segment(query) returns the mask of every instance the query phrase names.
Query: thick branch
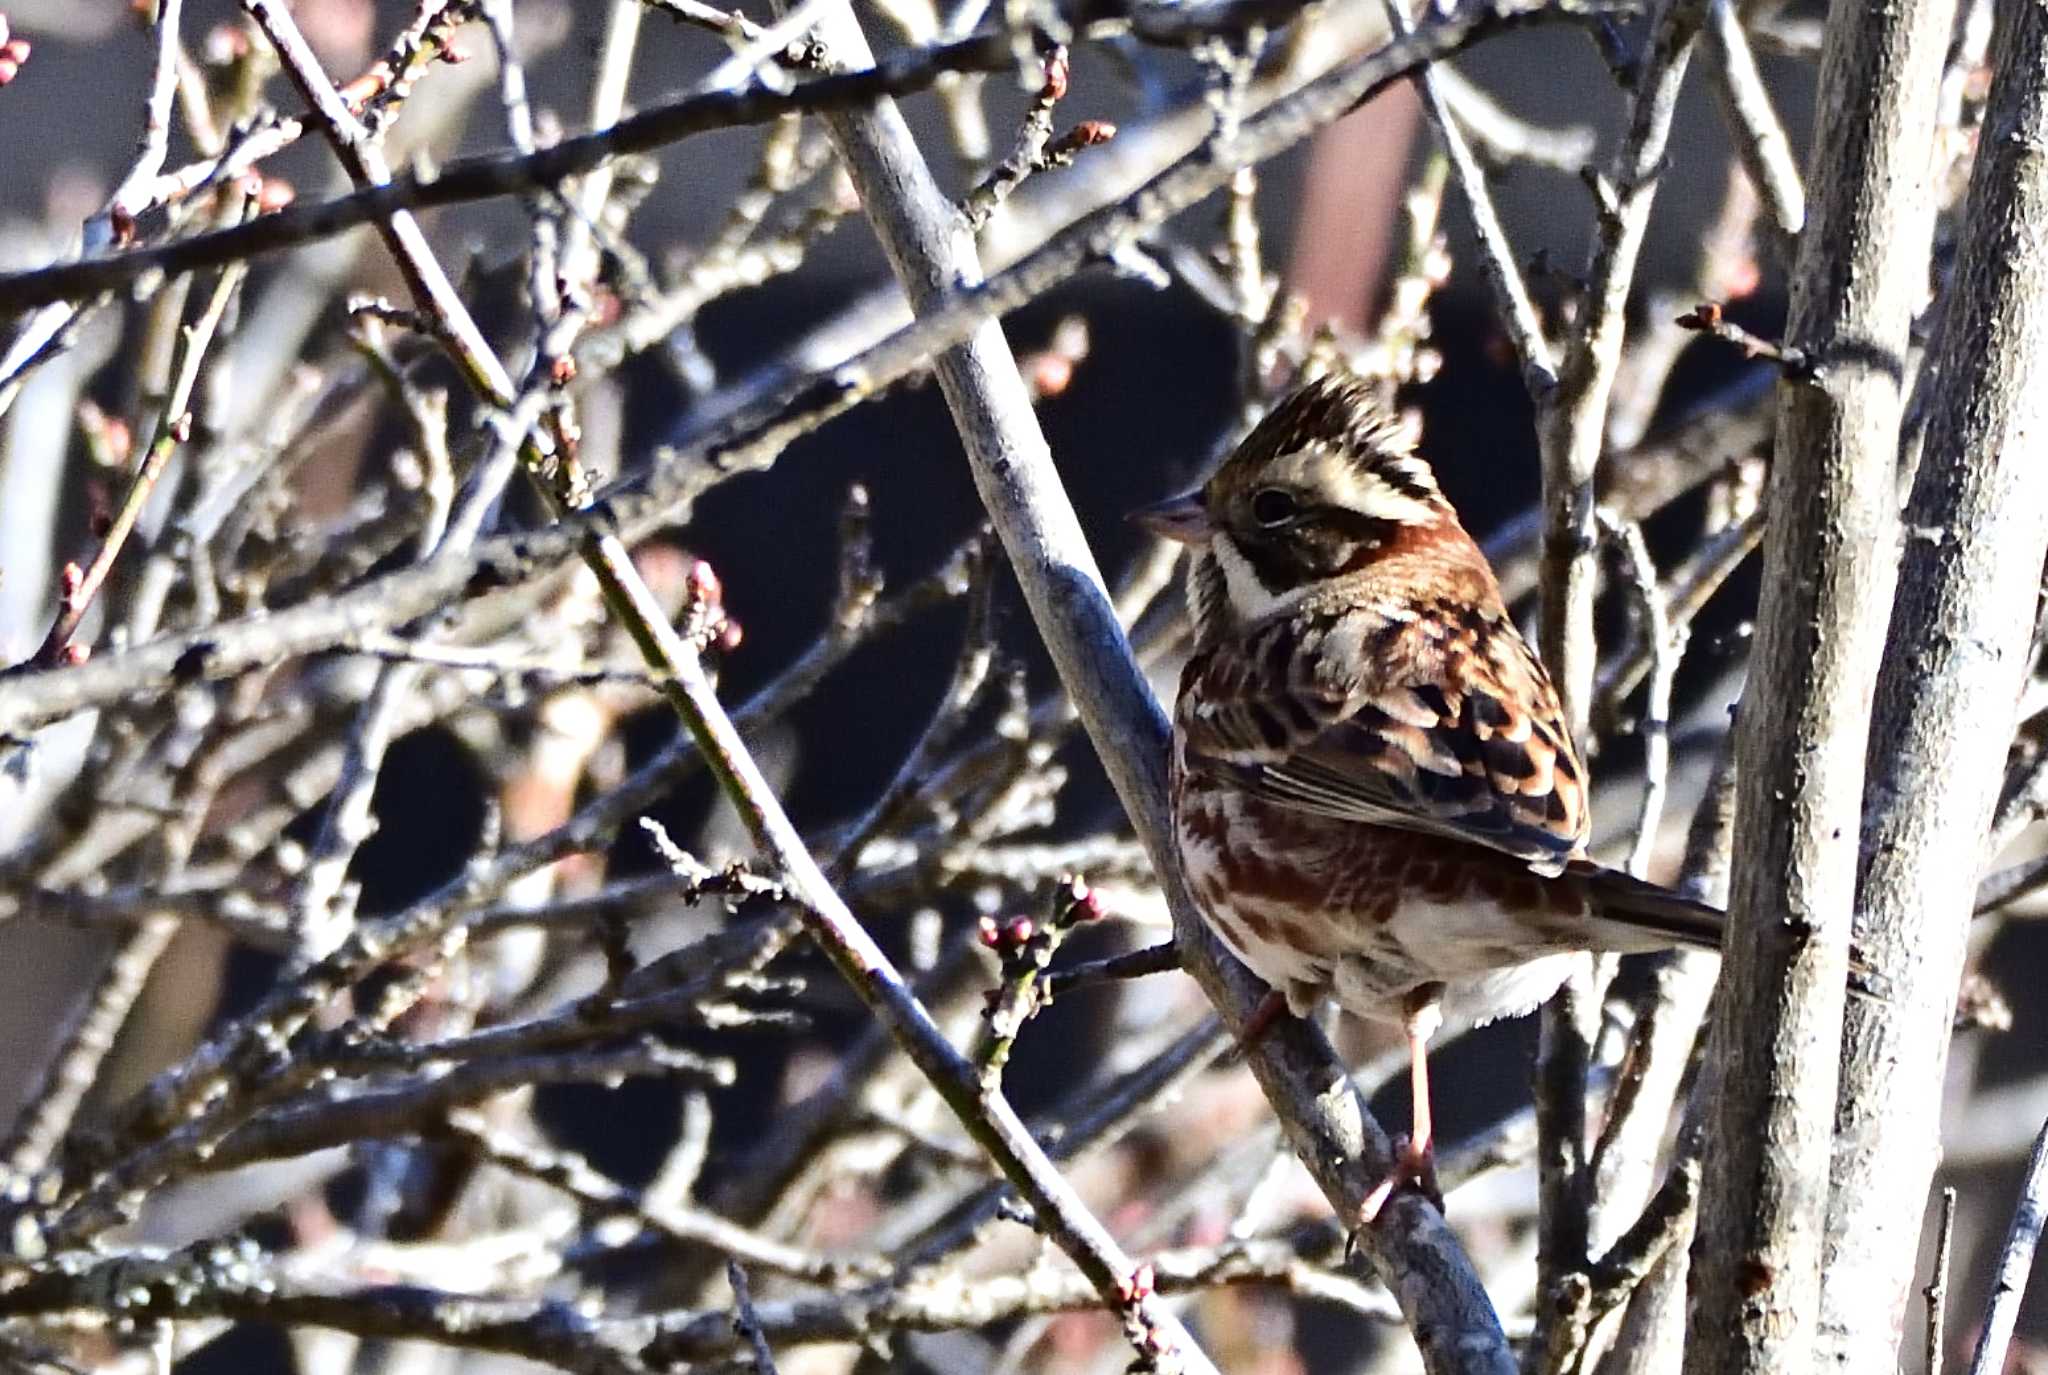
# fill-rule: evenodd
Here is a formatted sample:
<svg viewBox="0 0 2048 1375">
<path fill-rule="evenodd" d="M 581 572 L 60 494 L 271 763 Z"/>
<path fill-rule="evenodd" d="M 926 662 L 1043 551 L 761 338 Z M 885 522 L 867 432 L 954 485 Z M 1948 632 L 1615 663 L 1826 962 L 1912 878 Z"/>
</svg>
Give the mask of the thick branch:
<svg viewBox="0 0 2048 1375">
<path fill-rule="evenodd" d="M 1855 946 L 1875 975 L 1873 994 L 1853 1000 L 1846 1014 L 1824 1276 L 1822 1341 L 1839 1370 L 1894 1366 L 1918 1250 L 1922 1199 L 1938 1157 L 1941 1084 L 1973 900 L 2029 657 L 2040 569 L 2048 552 L 2048 476 L 2034 442 L 2048 429 L 2048 246 L 2039 229 L 2048 219 L 2048 3 L 2006 4 L 1993 43 L 1994 70 L 1939 358 L 1936 399 L 1909 506 L 1899 586 L 1871 727 Z"/>
<path fill-rule="evenodd" d="M 1818 1313 L 1821 1244 L 1855 880 L 1855 852 L 1871 695 L 1881 651 L 1895 527 L 1895 473 L 1908 327 L 1924 283 L 1933 209 L 1928 173 L 1937 89 L 1952 6 L 1945 0 L 1910 0 L 1883 6 L 1837 0 L 1830 12 L 1819 90 L 1809 212 L 1795 273 L 1786 341 L 1819 364 L 1815 379 L 1781 381 L 1762 595 L 1752 673 L 1738 723 L 1738 822 L 1721 1006 L 1709 1047 L 1715 1079 L 1694 1261 L 1694 1332 L 1715 1334 L 1687 1351 L 1687 1374 L 1811 1370 Z"/>
</svg>

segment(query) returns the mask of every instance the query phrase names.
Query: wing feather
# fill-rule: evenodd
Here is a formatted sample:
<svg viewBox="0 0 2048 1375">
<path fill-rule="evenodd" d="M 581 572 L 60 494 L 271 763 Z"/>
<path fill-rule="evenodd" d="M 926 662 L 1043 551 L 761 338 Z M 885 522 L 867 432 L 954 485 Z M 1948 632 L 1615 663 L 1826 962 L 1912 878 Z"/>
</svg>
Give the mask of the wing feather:
<svg viewBox="0 0 2048 1375">
<path fill-rule="evenodd" d="M 1541 872 L 1557 873 L 1580 852 L 1589 828 L 1582 771 L 1564 728 L 1555 690 L 1527 645 L 1500 609 L 1447 600 L 1394 610 L 1369 606 L 1317 616 L 1285 616 L 1214 644 L 1191 659 L 1180 698 L 1188 764 L 1277 804 L 1328 816 L 1470 841 L 1519 858 Z"/>
</svg>

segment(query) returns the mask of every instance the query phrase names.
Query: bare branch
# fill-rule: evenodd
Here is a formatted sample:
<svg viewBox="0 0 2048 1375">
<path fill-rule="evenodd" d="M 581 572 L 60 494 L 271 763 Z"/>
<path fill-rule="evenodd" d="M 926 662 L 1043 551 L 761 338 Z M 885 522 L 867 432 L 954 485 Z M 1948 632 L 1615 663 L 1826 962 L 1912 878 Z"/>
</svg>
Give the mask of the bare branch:
<svg viewBox="0 0 2048 1375">
<path fill-rule="evenodd" d="M 2048 1126 L 2044 1126 L 2034 1143 L 2004 1243 L 1969 1375 L 1998 1375 L 2007 1369 L 2007 1355 L 2048 1211 Z"/>
<path fill-rule="evenodd" d="M 685 514 L 694 498 L 729 473 L 767 465 L 786 443 L 926 365 L 932 353 L 969 336 L 985 320 L 1014 310 L 1142 230 L 1192 206 L 1228 182 L 1237 169 L 1275 156 L 1390 83 L 1511 23 L 1565 20 L 1626 9 L 1632 0 L 1494 0 L 1419 28 L 1413 36 L 1327 74 L 1250 117 L 1229 148 L 1174 164 L 1123 200 L 1081 218 L 986 283 L 954 289 L 933 300 L 916 321 L 839 366 L 793 379 L 737 412 L 641 480 L 607 494 L 605 505 L 588 514 L 570 514 L 552 528 L 484 541 L 468 556 L 435 559 L 416 570 L 388 574 L 346 594 L 263 616 L 157 640 L 59 673 L 0 677 L 0 741 L 92 705 L 168 686 L 180 678 L 229 677 L 417 617 L 478 584 L 489 587 L 551 573 L 575 557 L 591 530 L 614 530 L 630 542 Z M 716 456 L 717 470 L 698 461 Z"/>
<path fill-rule="evenodd" d="M 1593 620 L 1598 544 L 1594 480 L 1605 445 L 1610 399 L 1619 368 L 1628 300 L 1704 0 L 1662 0 L 1655 10 L 1647 48 L 1633 77 L 1635 92 L 1627 133 L 1614 155 L 1609 177 L 1587 176 L 1597 200 L 1597 232 L 1582 310 L 1554 388 L 1538 402 L 1543 497 L 1539 647 L 1560 694 L 1568 733 L 1583 741 L 1590 726 L 1597 655 Z M 1549 1293 L 1588 1263 L 1585 1083 L 1603 985 L 1613 969 L 1589 959 L 1543 1010 L 1536 1075 L 1539 1121 L 1543 1129 L 1540 1151 L 1539 1291 Z"/>
<path fill-rule="evenodd" d="M 1862 859 L 1856 885 L 1854 949 L 1873 974 L 1873 995 L 1853 999 L 1846 1013 L 1832 1159 L 1822 1317 L 1827 1360 L 1896 1363 L 1921 1227 L 1920 1209 L 1898 1203 L 1925 1197 L 1941 1150 L 1937 1104 L 1979 877 L 2030 657 L 2041 568 L 2048 555 L 2048 472 L 2023 458 L 2026 437 L 2048 428 L 2048 246 L 2038 235 L 2048 200 L 2048 9 L 2012 7 L 1994 37 L 1992 84 L 1938 358 L 1933 414 L 1903 519 L 1906 533 L 1884 662 L 1877 678 L 1862 809 Z"/>
<path fill-rule="evenodd" d="M 1526 389 L 1539 406 L 1545 403 L 1557 382 L 1555 365 L 1541 319 L 1523 281 L 1520 266 L 1495 209 L 1485 176 L 1450 105 L 1447 85 L 1441 73 L 1426 67 L 1416 77 L 1426 110 L 1472 217 L 1484 271 L 1497 308 L 1514 344 Z M 1406 37 L 1411 30 L 1405 0 L 1385 0 L 1386 11 L 1396 36 Z"/>
<path fill-rule="evenodd" d="M 1958 1196 L 1956 1188 L 1946 1186 L 1941 1192 L 1940 1219 L 1930 1281 L 1921 1291 L 1928 1308 L 1923 1345 L 1923 1361 L 1927 1375 L 1941 1375 L 1945 1359 L 1947 1310 L 1953 1242 Z"/>
<path fill-rule="evenodd" d="M 1713 89 L 1745 170 L 1770 213 L 1779 246 L 1787 249 L 1801 231 L 1805 217 L 1805 193 L 1788 141 L 1760 75 L 1742 27 L 1741 10 L 1735 0 L 1708 0 L 1704 29 L 1705 45 L 1713 78 Z"/>
<path fill-rule="evenodd" d="M 1816 1359 L 1822 1234 L 1855 881 L 1853 848 L 1843 843 L 1860 814 L 1871 692 L 1883 646 L 1895 517 L 1896 463 L 1909 322 L 1918 300 L 1934 210 L 1924 179 L 1950 7 L 1944 0 L 1921 0 L 1882 10 L 1850 3 L 1833 6 L 1822 64 L 1808 216 L 1799 251 L 1786 341 L 1821 367 L 1816 383 L 1780 382 L 1763 585 L 1751 674 L 1738 721 L 1739 817 L 1720 1009 L 1710 1040 L 1711 1101 L 1698 1233 L 1693 1250 L 1694 1323 L 1727 1339 L 1687 1350 L 1686 1375 L 1807 1371 Z"/>
</svg>

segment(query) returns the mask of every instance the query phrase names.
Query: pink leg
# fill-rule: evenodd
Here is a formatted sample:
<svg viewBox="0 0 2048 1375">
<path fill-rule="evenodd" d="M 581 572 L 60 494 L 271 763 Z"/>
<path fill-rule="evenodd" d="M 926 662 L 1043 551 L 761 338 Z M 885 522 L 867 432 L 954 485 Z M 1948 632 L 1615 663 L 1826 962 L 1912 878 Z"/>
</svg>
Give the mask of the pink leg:
<svg viewBox="0 0 2048 1375">
<path fill-rule="evenodd" d="M 1432 985 L 1411 995 L 1404 1020 L 1411 1058 L 1412 1131 L 1400 1147 L 1392 1168 L 1367 1197 L 1360 1209 L 1361 1225 L 1373 1224 L 1397 1186 L 1414 1184 L 1442 1204 L 1435 1184 L 1433 1125 L 1427 1064 L 1427 1044 L 1442 1022 L 1439 1004 L 1440 986 Z"/>
<path fill-rule="evenodd" d="M 1248 1018 L 1239 1034 L 1237 1052 L 1241 1056 L 1248 1053 L 1271 1029 L 1278 1020 L 1289 1013 L 1288 1001 L 1279 990 L 1270 990 Z"/>
</svg>

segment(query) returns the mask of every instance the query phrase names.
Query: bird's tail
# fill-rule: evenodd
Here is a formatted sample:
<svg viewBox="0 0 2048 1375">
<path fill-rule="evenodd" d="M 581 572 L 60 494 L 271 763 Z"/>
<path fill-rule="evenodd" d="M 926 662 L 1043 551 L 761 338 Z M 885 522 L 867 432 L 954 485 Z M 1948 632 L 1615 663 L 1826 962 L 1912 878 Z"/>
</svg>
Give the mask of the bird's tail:
<svg viewBox="0 0 2048 1375">
<path fill-rule="evenodd" d="M 1566 870 L 1585 879 L 1598 914 L 1596 920 L 1607 948 L 1626 953 L 1681 947 L 1719 950 L 1727 916 L 1722 910 L 1678 894 L 1660 886 L 1585 860 L 1574 860 Z"/>
</svg>

